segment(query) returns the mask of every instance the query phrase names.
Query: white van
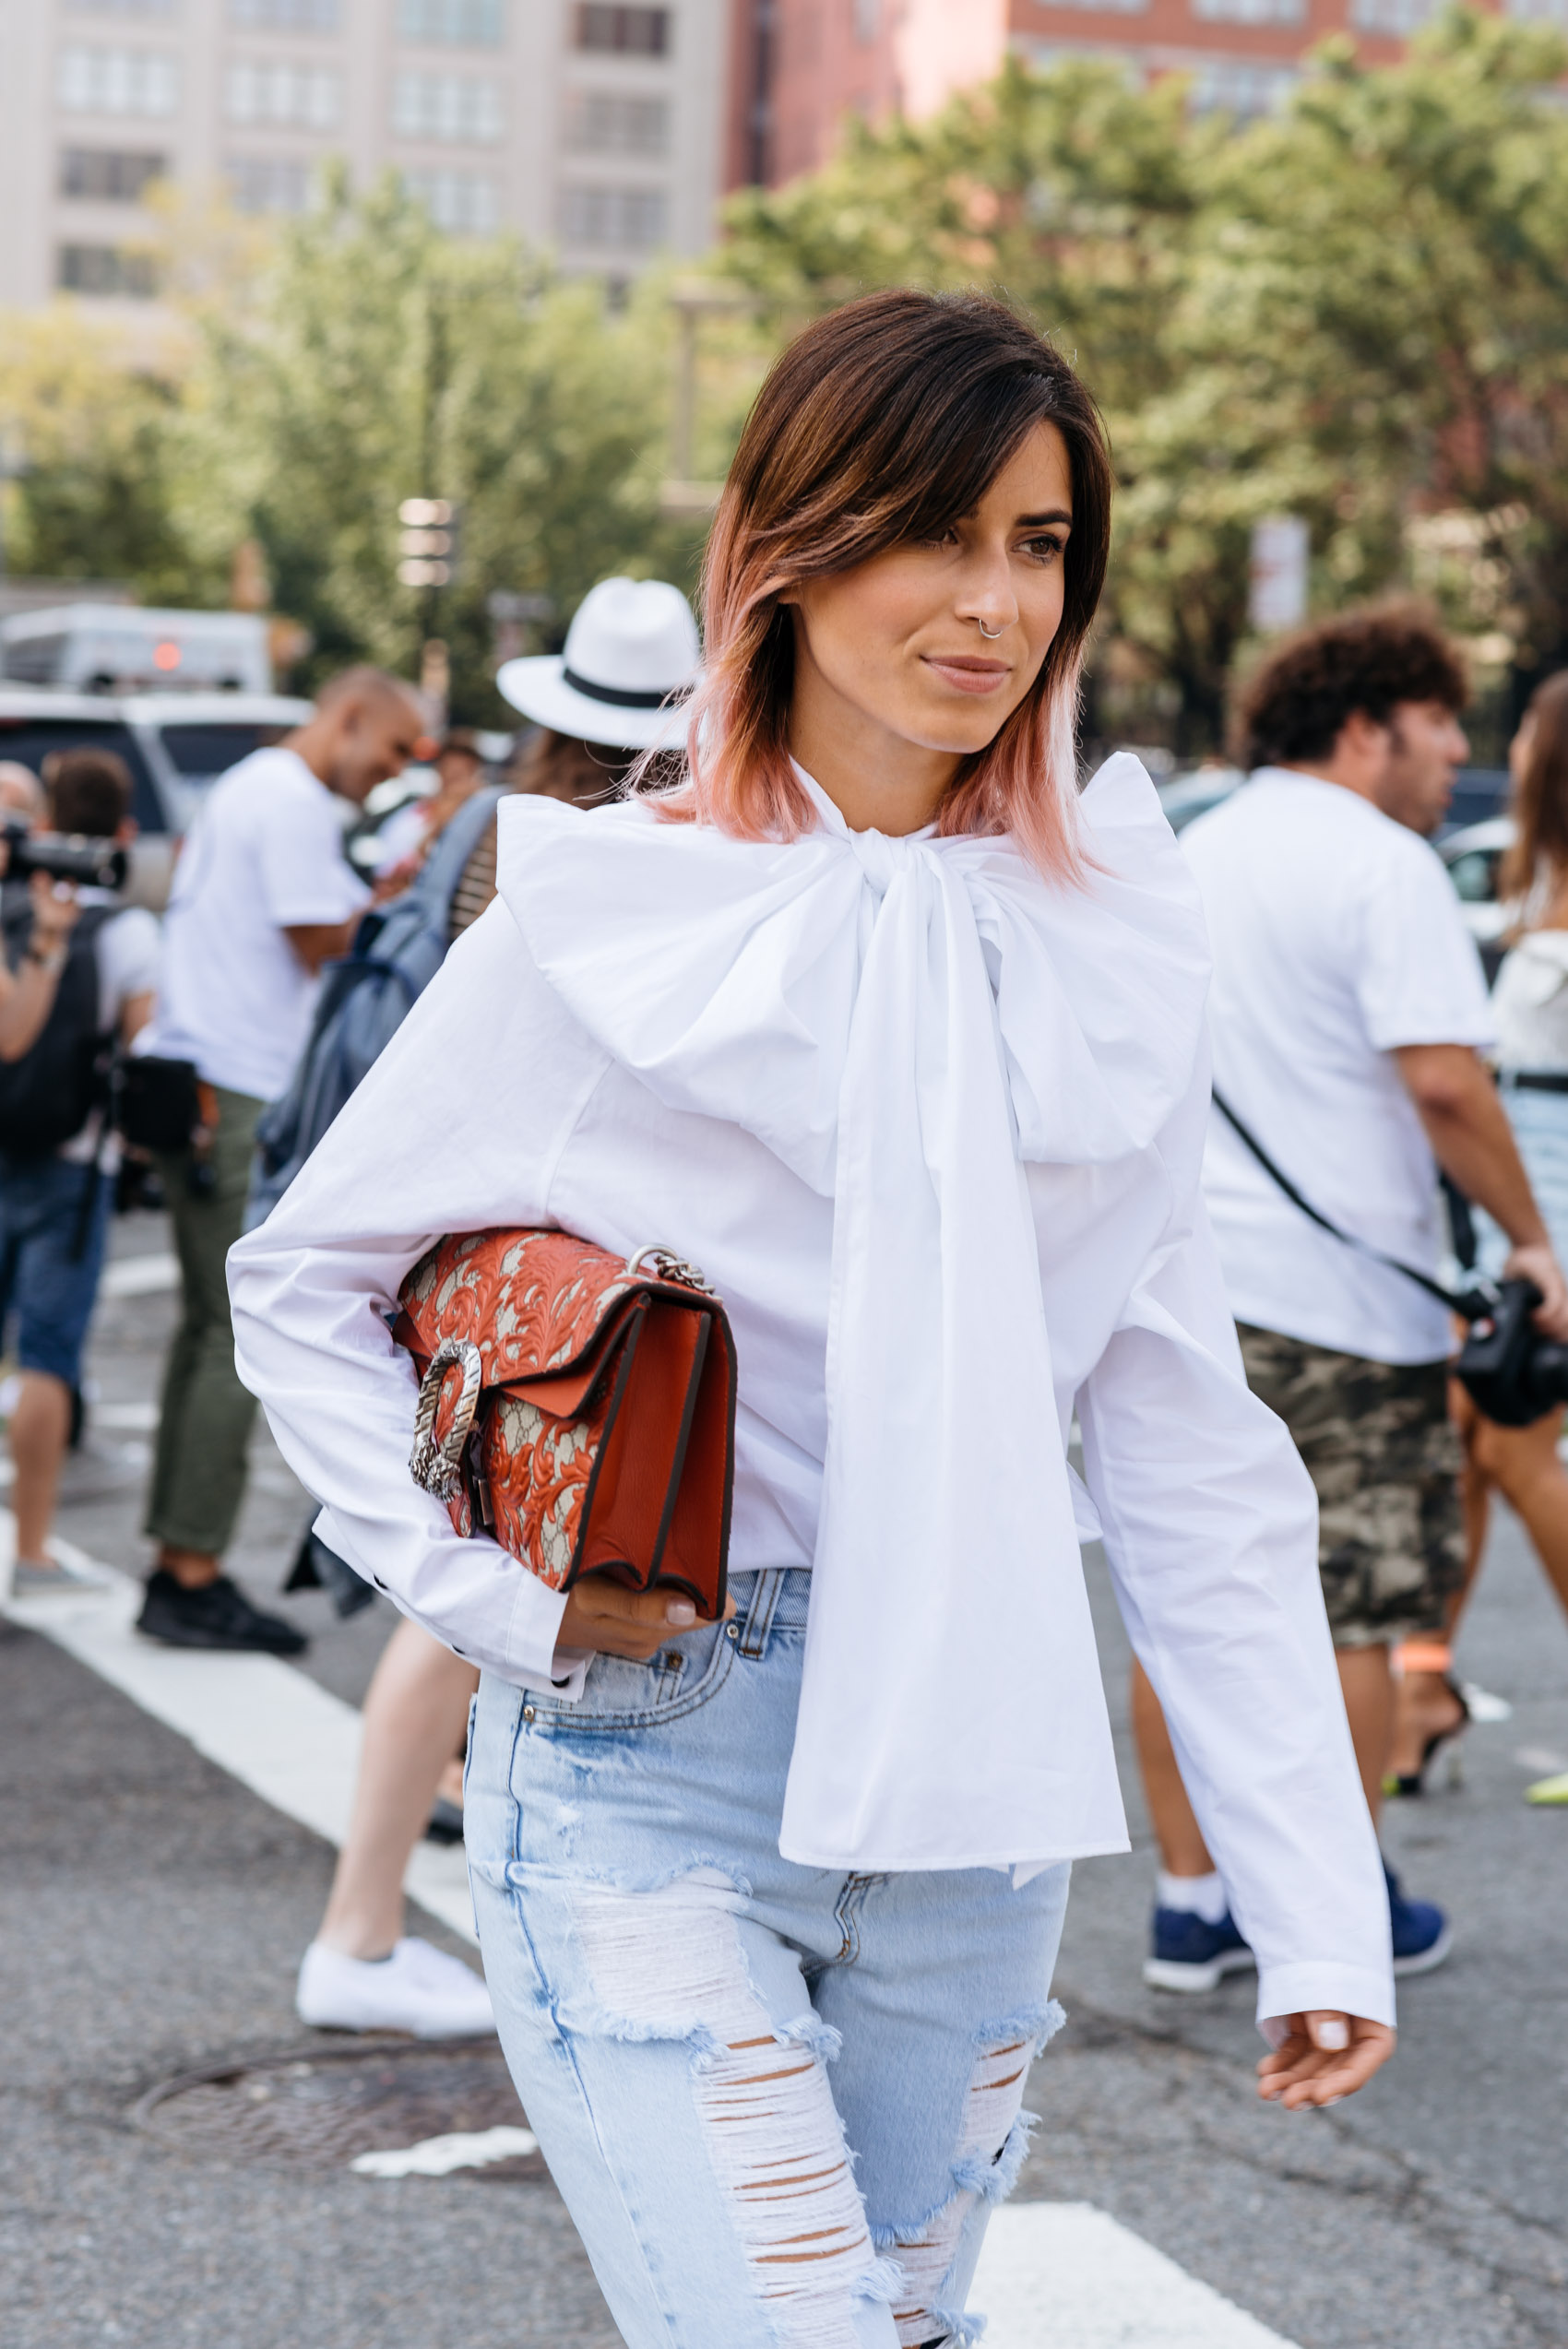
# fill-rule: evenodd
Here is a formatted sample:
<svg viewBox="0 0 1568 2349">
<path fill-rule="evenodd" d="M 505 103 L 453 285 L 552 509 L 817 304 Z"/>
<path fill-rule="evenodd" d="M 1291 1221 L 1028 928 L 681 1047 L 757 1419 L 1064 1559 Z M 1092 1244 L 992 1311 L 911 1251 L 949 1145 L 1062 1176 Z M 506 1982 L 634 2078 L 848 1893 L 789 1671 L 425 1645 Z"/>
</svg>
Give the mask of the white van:
<svg viewBox="0 0 1568 2349">
<path fill-rule="evenodd" d="M 127 605 L 79 602 L 14 614 L 0 623 L 0 676 L 16 682 L 80 693 L 206 691 L 270 694 L 273 683 L 267 620 L 252 613 L 146 609 Z"/>
</svg>

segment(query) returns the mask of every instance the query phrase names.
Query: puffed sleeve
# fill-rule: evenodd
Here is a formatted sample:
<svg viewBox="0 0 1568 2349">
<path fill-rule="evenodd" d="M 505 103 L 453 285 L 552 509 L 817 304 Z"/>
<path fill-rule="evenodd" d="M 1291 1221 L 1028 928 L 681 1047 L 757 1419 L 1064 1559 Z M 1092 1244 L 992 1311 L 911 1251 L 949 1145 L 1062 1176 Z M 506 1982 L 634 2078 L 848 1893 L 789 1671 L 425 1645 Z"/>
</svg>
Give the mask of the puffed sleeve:
<svg viewBox="0 0 1568 2349">
<path fill-rule="evenodd" d="M 1316 1495 L 1284 1426 L 1247 1388 L 1196 1175 L 1197 1146 L 1184 1146 L 1171 1173 L 1176 1201 L 1170 1220 L 1078 1399 L 1087 1481 L 1099 1516 L 1116 1594 L 1131 1641 L 1163 1705 L 1184 1782 L 1240 1927 L 1257 1957 L 1259 2022 L 1323 2008 L 1392 2024 L 1395 2008 L 1387 1899 L 1377 1845 L 1358 1774 L 1318 1579 Z"/>
<path fill-rule="evenodd" d="M 458 1537 L 440 1502 L 413 1483 L 409 1468 L 417 1385 L 411 1359 L 388 1334 L 401 1279 L 434 1240 L 447 1232 L 548 1222 L 551 1180 L 562 1146 L 605 1063 L 541 982 L 505 905 L 495 903 L 464 937 L 269 1217 L 230 1252 L 229 1276 L 239 1375 L 261 1401 L 283 1457 L 323 1509 L 322 1537 L 403 1610 L 461 1655 L 518 1684 L 548 1683 L 564 1601 L 486 1536 Z"/>
</svg>

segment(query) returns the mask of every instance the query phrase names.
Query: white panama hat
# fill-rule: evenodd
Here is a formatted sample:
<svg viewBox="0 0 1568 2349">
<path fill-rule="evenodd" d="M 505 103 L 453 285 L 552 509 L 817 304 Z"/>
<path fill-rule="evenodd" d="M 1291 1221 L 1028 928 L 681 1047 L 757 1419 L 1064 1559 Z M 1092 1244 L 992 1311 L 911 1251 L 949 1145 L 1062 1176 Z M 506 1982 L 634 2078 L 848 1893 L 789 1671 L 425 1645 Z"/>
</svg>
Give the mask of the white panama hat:
<svg viewBox="0 0 1568 2349">
<path fill-rule="evenodd" d="M 563 655 L 516 658 L 501 667 L 496 679 L 500 692 L 521 713 L 543 727 L 598 744 L 641 749 L 679 741 L 684 726 L 682 703 L 698 675 L 701 644 L 687 599 L 672 584 L 615 576 L 602 581 L 585 597 L 569 627 Z"/>
</svg>

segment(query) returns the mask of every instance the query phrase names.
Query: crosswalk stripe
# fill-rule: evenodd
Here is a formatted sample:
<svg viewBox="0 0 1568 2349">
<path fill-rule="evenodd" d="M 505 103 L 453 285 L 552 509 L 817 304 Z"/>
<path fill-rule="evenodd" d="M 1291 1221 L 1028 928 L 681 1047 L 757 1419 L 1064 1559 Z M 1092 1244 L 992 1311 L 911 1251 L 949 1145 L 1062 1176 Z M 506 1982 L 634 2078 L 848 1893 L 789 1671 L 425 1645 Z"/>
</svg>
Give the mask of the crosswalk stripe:
<svg viewBox="0 0 1568 2349">
<path fill-rule="evenodd" d="M 984 2349 L 1294 2349 L 1291 2344 L 1091 2203 L 1014 2201 L 992 2216 L 968 2302 L 972 2309 L 988 2315 Z"/>
<path fill-rule="evenodd" d="M 62 1562 L 98 1580 L 80 1594 L 9 1599 L 5 1609 L 14 1620 L 47 1636 L 276 1809 L 339 1846 L 344 1838 L 357 1771 L 362 1720 L 358 1710 L 276 1656 L 169 1648 L 137 1636 L 133 1627 L 142 1598 L 141 1584 L 55 1539 L 52 1547 Z M 407 1894 L 469 1942 L 478 1946 L 463 1851 L 417 1844 L 403 1880 Z M 0 1564 L 8 1578 L 16 1522 L 10 1512 L 0 1510 Z"/>
</svg>

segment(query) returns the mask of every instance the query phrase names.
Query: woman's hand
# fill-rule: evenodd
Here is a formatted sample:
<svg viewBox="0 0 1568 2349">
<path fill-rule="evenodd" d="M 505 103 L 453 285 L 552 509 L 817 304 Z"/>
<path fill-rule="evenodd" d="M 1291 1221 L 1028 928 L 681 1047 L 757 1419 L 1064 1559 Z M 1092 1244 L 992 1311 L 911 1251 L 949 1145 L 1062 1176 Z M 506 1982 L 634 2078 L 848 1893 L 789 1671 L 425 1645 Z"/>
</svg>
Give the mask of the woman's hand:
<svg viewBox="0 0 1568 2349">
<path fill-rule="evenodd" d="M 64 951 L 81 910 L 75 887 L 69 882 L 57 882 L 45 872 L 33 872 L 29 884 L 32 920 L 30 948 L 42 955 Z"/>
<path fill-rule="evenodd" d="M 605 1653 L 646 1663 L 670 1639 L 691 1630 L 697 1622 L 697 1610 L 690 1599 L 668 1591 L 637 1592 L 620 1585 L 602 1574 L 591 1574 L 577 1584 L 570 1593 L 557 1636 L 557 1649 Z M 727 1599 L 725 1620 L 735 1613 L 733 1597 Z"/>
<path fill-rule="evenodd" d="M 1258 2064 L 1259 2094 L 1265 2100 L 1278 2101 L 1290 2110 L 1332 2105 L 1360 2089 L 1394 2051 L 1396 2033 L 1389 2026 L 1340 2012 L 1314 2011 L 1284 2018 L 1289 2036 Z"/>
</svg>

